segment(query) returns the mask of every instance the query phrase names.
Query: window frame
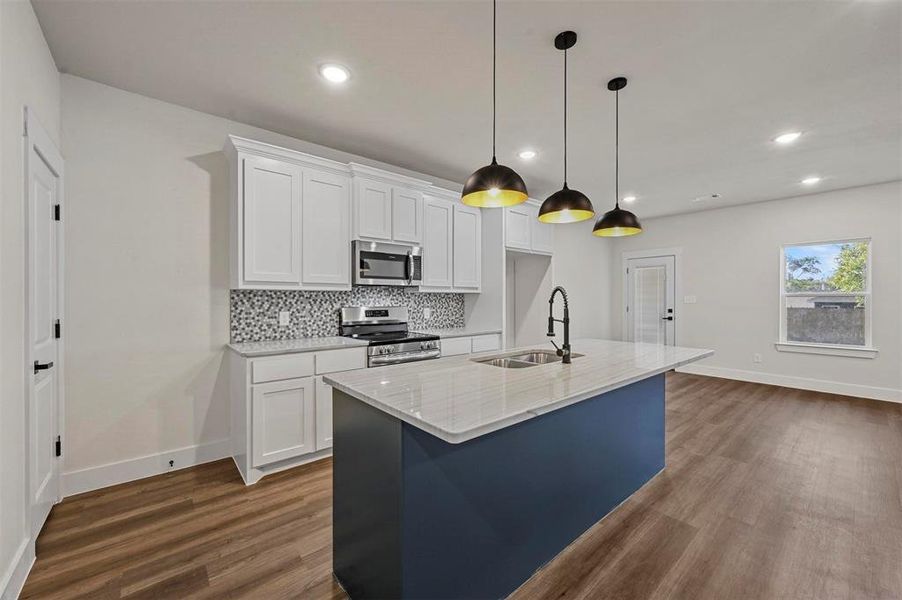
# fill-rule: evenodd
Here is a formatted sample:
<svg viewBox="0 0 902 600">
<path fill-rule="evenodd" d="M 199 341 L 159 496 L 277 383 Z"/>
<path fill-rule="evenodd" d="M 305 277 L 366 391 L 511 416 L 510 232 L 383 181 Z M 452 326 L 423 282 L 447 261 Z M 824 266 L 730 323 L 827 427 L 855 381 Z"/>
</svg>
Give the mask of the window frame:
<svg viewBox="0 0 902 600">
<path fill-rule="evenodd" d="M 782 244 L 780 248 L 779 305 L 779 323 L 778 340 L 775 344 L 776 349 L 780 351 L 864 358 L 875 358 L 878 350 L 873 347 L 872 337 L 873 293 L 873 246 L 871 237 L 853 238 L 798 242 Z M 865 345 L 849 345 L 820 342 L 797 342 L 787 340 L 787 320 L 786 299 L 790 297 L 831 296 L 849 296 L 850 292 L 834 291 L 825 291 L 814 294 L 810 291 L 800 292 L 786 292 L 786 249 L 795 247 L 819 245 L 848 244 L 851 243 L 867 243 L 867 253 L 865 289 L 857 293 L 865 298 L 864 308 L 865 314 Z"/>
</svg>

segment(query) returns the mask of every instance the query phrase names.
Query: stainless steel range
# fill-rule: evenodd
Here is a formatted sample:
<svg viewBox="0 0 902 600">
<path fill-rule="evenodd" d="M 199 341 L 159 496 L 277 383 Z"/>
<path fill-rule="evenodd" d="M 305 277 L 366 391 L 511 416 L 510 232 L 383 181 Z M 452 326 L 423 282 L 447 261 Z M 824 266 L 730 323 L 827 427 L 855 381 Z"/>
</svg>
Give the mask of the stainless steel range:
<svg viewBox="0 0 902 600">
<path fill-rule="evenodd" d="M 408 331 L 408 311 L 407 307 L 394 306 L 390 307 L 342 307 L 341 312 L 340 335 L 367 341 L 369 345 L 367 352 L 367 366 L 371 367 L 411 362 L 439 358 L 441 354 L 439 336 Z"/>
</svg>

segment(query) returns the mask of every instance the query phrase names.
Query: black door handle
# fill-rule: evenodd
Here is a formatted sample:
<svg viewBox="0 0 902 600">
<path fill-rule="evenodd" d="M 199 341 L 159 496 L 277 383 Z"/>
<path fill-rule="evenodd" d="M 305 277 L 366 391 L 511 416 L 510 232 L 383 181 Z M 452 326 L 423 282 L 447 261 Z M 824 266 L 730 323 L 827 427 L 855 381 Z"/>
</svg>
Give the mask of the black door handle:
<svg viewBox="0 0 902 600">
<path fill-rule="evenodd" d="M 34 372 L 36 375 L 39 371 L 51 369 L 55 364 L 51 361 L 47 363 L 41 363 L 37 361 L 34 361 Z"/>
<path fill-rule="evenodd" d="M 667 317 L 662 317 L 662 321 L 663 320 L 673 321 L 673 316 L 665 316 Z"/>
</svg>

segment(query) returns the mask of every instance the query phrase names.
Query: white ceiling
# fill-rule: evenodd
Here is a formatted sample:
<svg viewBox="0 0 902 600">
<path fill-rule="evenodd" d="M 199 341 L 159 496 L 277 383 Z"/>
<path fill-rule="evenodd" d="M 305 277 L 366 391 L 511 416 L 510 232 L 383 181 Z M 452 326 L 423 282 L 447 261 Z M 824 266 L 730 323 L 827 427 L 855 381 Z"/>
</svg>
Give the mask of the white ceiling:
<svg viewBox="0 0 902 600">
<path fill-rule="evenodd" d="M 604 87 L 610 77 L 625 74 L 631 81 L 621 95 L 621 190 L 640 196 L 632 210 L 645 217 L 902 179 L 902 3 L 895 1 L 811 1 L 525 2 L 499 2 L 499 160 L 522 173 L 532 195 L 541 199 L 561 186 L 561 53 L 551 43 L 559 30 L 574 29 L 581 38 L 570 54 L 570 186 L 586 193 L 601 211 L 613 203 L 613 94 Z M 440 177 L 460 182 L 490 159 L 491 91 L 491 5 L 489 1 L 405 1 L 207 2 L 34 0 L 36 12 L 60 70 L 113 86 Z M 329 60 L 345 64 L 353 71 L 351 82 L 340 88 L 328 85 L 316 75 L 316 66 Z M 769 139 L 788 129 L 806 133 L 791 147 L 777 147 Z M 522 163 L 515 153 L 526 146 L 540 151 L 532 163 Z M 814 173 L 825 178 L 816 188 L 803 188 L 797 181 Z M 692 202 L 694 197 L 720 193 L 717 201 Z"/>
</svg>

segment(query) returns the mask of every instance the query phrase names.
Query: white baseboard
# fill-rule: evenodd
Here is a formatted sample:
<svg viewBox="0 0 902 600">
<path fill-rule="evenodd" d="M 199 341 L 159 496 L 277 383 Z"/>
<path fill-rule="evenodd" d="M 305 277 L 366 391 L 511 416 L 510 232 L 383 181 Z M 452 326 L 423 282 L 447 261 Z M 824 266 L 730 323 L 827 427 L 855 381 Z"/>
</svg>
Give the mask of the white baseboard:
<svg viewBox="0 0 902 600">
<path fill-rule="evenodd" d="M 845 383 L 832 381 L 791 376 L 705 365 L 693 364 L 676 369 L 680 372 L 758 383 L 843 395 L 893 402 L 902 403 L 902 390 L 896 389 Z"/>
<path fill-rule="evenodd" d="M 231 443 L 228 438 L 214 442 L 181 448 L 169 451 L 65 473 L 62 477 L 62 488 L 64 497 L 136 480 L 225 458 L 231 456 Z M 174 466 L 170 467 L 170 461 L 174 461 Z"/>
<path fill-rule="evenodd" d="M 34 545 L 30 538 L 23 539 L 6 571 L 0 580 L 0 600 L 14 600 L 18 598 L 23 588 L 28 575 L 35 561 L 35 552 Z"/>
</svg>

